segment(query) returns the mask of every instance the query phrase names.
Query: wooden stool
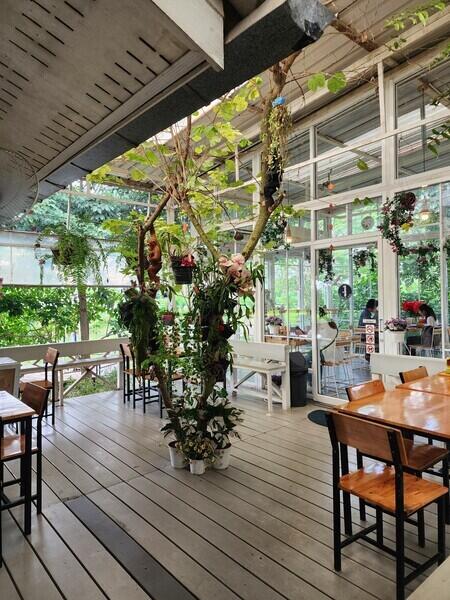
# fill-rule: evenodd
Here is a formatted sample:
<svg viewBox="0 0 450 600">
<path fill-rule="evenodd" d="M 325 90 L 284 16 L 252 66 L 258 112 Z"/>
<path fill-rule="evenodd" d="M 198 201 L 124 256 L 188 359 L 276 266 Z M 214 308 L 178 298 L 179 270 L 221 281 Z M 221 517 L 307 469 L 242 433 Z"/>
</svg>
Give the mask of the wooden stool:
<svg viewBox="0 0 450 600">
<path fill-rule="evenodd" d="M 341 571 L 341 550 L 355 540 L 362 539 L 394 556 L 396 560 L 396 570 L 397 600 L 405 600 L 405 586 L 435 563 L 441 564 L 445 559 L 445 501 L 448 494 L 448 489 L 436 483 L 422 479 L 404 471 L 411 468 L 406 451 L 404 440 L 399 430 L 347 415 L 328 412 L 327 418 L 333 453 L 333 519 L 334 541 L 334 566 L 337 571 Z M 404 537 L 405 521 L 412 522 L 410 517 L 434 502 L 437 503 L 438 552 L 421 565 L 405 556 Z M 351 530 L 346 539 L 341 540 L 341 511 L 340 494 L 342 490 L 344 497 L 344 510 L 351 510 L 349 499 L 352 494 L 376 509 L 376 523 L 352 535 Z M 348 467 L 348 446 L 358 449 L 362 455 L 378 457 L 387 464 L 377 463 L 350 473 Z M 395 550 L 387 546 L 383 542 L 383 512 L 395 517 L 396 541 Z M 405 564 L 413 567 L 412 572 L 405 576 Z M 370 533 L 376 531 L 376 539 L 369 537 Z"/>
<path fill-rule="evenodd" d="M 53 426 L 55 423 L 55 411 L 56 389 L 57 389 L 56 382 L 56 369 L 60 352 L 54 348 L 49 347 L 44 358 L 44 379 L 40 380 L 24 380 L 20 382 L 19 390 L 22 394 L 25 384 L 30 383 L 43 388 L 51 392 L 52 411 L 51 414 Z M 48 417 L 48 402 L 46 403 L 45 416 Z"/>
</svg>

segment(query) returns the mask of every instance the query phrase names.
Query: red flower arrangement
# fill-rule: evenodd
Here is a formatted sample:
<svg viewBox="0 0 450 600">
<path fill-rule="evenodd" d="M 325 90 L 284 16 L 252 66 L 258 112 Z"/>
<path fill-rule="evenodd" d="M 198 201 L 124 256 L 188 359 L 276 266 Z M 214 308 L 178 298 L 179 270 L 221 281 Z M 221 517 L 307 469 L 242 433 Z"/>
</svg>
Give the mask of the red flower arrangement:
<svg viewBox="0 0 450 600">
<path fill-rule="evenodd" d="M 420 305 L 421 307 L 424 303 L 424 302 L 420 300 L 416 300 L 412 301 L 404 301 L 402 304 L 402 310 L 412 315 L 418 315 L 419 313 Z"/>
</svg>

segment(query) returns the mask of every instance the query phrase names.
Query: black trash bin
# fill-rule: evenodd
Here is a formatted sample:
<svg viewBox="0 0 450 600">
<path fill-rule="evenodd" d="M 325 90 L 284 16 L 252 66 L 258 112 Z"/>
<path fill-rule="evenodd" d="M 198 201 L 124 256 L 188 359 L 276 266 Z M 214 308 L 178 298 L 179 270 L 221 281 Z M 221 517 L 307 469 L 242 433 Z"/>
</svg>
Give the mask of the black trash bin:
<svg viewBox="0 0 450 600">
<path fill-rule="evenodd" d="M 291 406 L 296 407 L 305 406 L 307 403 L 307 390 L 308 368 L 307 358 L 300 352 L 292 352 L 289 354 L 290 370 L 290 392 Z M 271 377 L 274 384 L 280 386 L 282 382 L 282 377 L 278 375 L 275 375 Z"/>
<path fill-rule="evenodd" d="M 298 352 L 291 352 L 289 356 L 290 368 L 290 392 L 291 406 L 294 407 L 305 406 L 307 403 L 307 389 L 308 367 L 306 358 L 302 353 L 297 351 Z"/>
</svg>

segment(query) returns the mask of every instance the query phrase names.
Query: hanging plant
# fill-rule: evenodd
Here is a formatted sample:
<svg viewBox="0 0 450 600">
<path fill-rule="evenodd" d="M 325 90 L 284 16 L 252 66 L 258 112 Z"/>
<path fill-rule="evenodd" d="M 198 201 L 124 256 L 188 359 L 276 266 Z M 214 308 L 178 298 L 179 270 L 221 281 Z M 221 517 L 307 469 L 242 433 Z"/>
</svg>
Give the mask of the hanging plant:
<svg viewBox="0 0 450 600">
<path fill-rule="evenodd" d="M 356 250 L 354 251 L 352 257 L 356 276 L 359 274 L 360 269 L 368 265 L 371 273 L 375 273 L 377 269 L 377 263 L 375 249 L 373 248 L 366 248 L 368 249 Z"/>
<path fill-rule="evenodd" d="M 331 245 L 329 248 L 319 250 L 318 263 L 319 274 L 324 276 L 324 282 L 330 282 L 334 279 L 335 275 L 334 269 L 333 248 Z"/>
<path fill-rule="evenodd" d="M 389 199 L 382 205 L 382 216 L 381 223 L 378 227 L 381 233 L 383 238 L 389 242 L 393 251 L 400 256 L 408 255 L 408 251 L 401 238 L 401 232 L 407 232 L 413 225 L 413 215 L 416 204 L 416 195 L 412 192 L 403 192 L 395 195 L 393 199 Z"/>
<path fill-rule="evenodd" d="M 287 220 L 284 214 L 274 211 L 273 216 L 269 219 L 261 236 L 261 243 L 268 249 L 276 249 L 281 248 L 288 249 L 290 245 L 286 242 L 285 235 L 287 224 Z"/>
<path fill-rule="evenodd" d="M 439 245 L 433 242 L 423 243 L 416 246 L 411 246 L 406 249 L 406 253 L 409 254 L 416 255 L 417 274 L 420 280 L 423 281 L 429 276 L 431 264 L 435 262 L 435 255 L 439 250 Z"/>
<path fill-rule="evenodd" d="M 263 159 L 266 163 L 267 167 L 264 188 L 264 197 L 267 208 L 271 210 L 274 203 L 273 195 L 280 189 L 285 165 L 287 150 L 287 135 L 291 125 L 291 118 L 289 110 L 286 105 L 285 98 L 280 96 L 274 99 L 268 112 L 261 136 L 262 141 L 266 144 L 267 149 Z"/>
<path fill-rule="evenodd" d="M 447 238 L 443 246 L 443 249 L 446 254 L 447 260 L 449 260 L 450 258 L 450 238 Z"/>
</svg>

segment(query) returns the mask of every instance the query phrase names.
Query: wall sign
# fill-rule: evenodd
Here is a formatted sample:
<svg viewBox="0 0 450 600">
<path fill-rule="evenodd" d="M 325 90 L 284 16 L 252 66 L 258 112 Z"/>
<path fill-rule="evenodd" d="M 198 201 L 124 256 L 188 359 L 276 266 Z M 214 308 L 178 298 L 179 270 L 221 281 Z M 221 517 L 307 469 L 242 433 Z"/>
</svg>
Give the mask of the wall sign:
<svg viewBox="0 0 450 600">
<path fill-rule="evenodd" d="M 349 298 L 352 294 L 352 289 L 350 285 L 348 284 L 341 284 L 338 289 L 338 293 L 341 298 L 345 299 Z"/>
</svg>

